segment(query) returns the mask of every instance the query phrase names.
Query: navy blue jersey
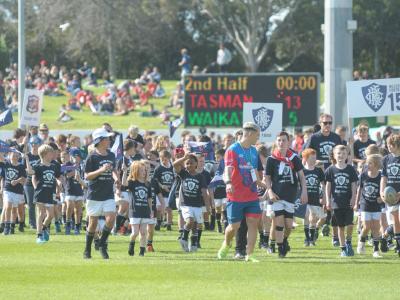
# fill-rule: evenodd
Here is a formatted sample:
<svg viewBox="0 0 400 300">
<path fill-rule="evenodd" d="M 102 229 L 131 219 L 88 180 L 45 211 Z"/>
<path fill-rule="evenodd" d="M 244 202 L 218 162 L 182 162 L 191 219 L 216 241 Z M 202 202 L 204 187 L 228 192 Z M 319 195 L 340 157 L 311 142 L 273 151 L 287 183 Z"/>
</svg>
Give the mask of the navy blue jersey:
<svg viewBox="0 0 400 300">
<path fill-rule="evenodd" d="M 136 180 L 134 181 L 129 180 L 128 183 L 128 189 L 132 194 L 132 202 L 133 218 L 150 218 L 151 206 L 150 208 L 148 199 L 152 197 L 151 186 L 145 183 L 142 183 Z"/>
<path fill-rule="evenodd" d="M 380 185 L 381 175 L 380 171 L 375 178 L 368 177 L 368 171 L 361 173 L 359 183 L 361 189 L 360 206 L 361 211 L 370 212 L 381 212 L 381 204 L 377 202 L 380 195 Z"/>
<path fill-rule="evenodd" d="M 331 183 L 331 195 L 325 195 L 328 197 L 332 197 L 332 209 L 345 208 L 349 208 L 352 195 L 352 183 L 358 181 L 358 177 L 356 172 L 354 168 L 350 165 L 346 165 L 345 169 L 339 169 L 334 164 L 325 171 L 325 181 Z"/>
<path fill-rule="evenodd" d="M 37 202 L 49 204 L 53 204 L 53 196 L 56 192 L 56 188 L 57 182 L 56 180 L 57 176 L 57 172 L 56 167 L 53 163 L 47 166 L 41 163 L 34 167 L 34 175 L 37 181 L 37 186 L 34 192 L 34 201 Z"/>
<path fill-rule="evenodd" d="M 311 170 L 304 168 L 303 170 L 306 181 L 308 197 L 308 204 L 310 205 L 317 206 L 321 206 L 320 201 L 320 189 L 321 183 L 325 183 L 325 179 L 324 172 L 319 168 L 315 168 Z"/>
<path fill-rule="evenodd" d="M 3 173 L 2 177 L 4 178 L 4 190 L 7 191 L 18 194 L 23 194 L 23 185 L 19 183 L 15 185 L 12 185 L 11 182 L 20 178 L 26 178 L 27 174 L 26 175 L 26 170 L 24 165 L 20 163 L 15 166 L 8 161 L 4 163 L 3 169 Z"/>
<path fill-rule="evenodd" d="M 387 179 L 387 186 L 389 186 L 393 187 L 396 191 L 396 192 L 400 192 L 400 156 L 395 156 L 391 153 L 384 157 L 383 161 L 382 176 L 386 177 Z"/>
</svg>

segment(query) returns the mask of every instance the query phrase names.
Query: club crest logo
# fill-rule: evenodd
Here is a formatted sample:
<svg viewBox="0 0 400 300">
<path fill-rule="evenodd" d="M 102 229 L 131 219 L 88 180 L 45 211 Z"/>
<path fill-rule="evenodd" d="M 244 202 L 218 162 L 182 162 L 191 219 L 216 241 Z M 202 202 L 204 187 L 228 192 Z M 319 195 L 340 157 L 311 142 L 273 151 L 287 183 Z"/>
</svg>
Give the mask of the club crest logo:
<svg viewBox="0 0 400 300">
<path fill-rule="evenodd" d="M 264 107 L 260 107 L 262 108 L 254 109 L 252 110 L 253 118 L 255 123 L 260 127 L 261 131 L 264 131 L 271 125 L 273 118 L 274 111 L 266 108 Z"/>
<path fill-rule="evenodd" d="M 8 169 L 6 173 L 6 176 L 8 180 L 16 180 L 18 176 L 16 175 L 18 175 L 16 171 L 13 169 Z"/>
<path fill-rule="evenodd" d="M 54 175 L 50 172 L 46 173 L 43 175 L 45 181 L 50 182 L 52 182 L 54 179 Z"/>
<path fill-rule="evenodd" d="M 399 171 L 399 167 L 395 166 L 391 166 L 393 167 L 390 167 L 390 173 L 395 176 L 397 175 Z"/>
<path fill-rule="evenodd" d="M 332 150 L 332 146 L 330 145 L 325 145 L 324 144 L 323 149 L 326 155 L 329 155 L 330 154 Z"/>
<path fill-rule="evenodd" d="M 26 110 L 31 113 L 35 113 L 38 112 L 39 108 L 39 99 L 36 95 L 32 95 L 28 97 L 28 101 L 27 103 Z"/>
<path fill-rule="evenodd" d="M 362 91 L 363 97 L 368 106 L 375 112 L 377 112 L 383 105 L 385 101 L 387 92 L 387 87 L 383 85 L 375 84 L 377 83 L 373 83 L 367 86 L 363 87 L 362 86 Z"/>
<path fill-rule="evenodd" d="M 138 191 L 138 195 L 140 199 L 145 199 L 146 193 L 143 189 L 142 189 Z"/>
<path fill-rule="evenodd" d="M 346 182 L 346 178 L 343 176 L 339 176 L 337 179 L 337 183 L 342 186 Z"/>
<path fill-rule="evenodd" d="M 364 190 L 365 190 L 366 195 L 372 195 L 374 193 L 375 189 L 374 187 L 369 185 L 370 186 L 365 186 Z"/>
<path fill-rule="evenodd" d="M 314 186 L 316 182 L 316 179 L 314 177 L 310 177 L 308 178 L 307 179 L 307 180 L 309 184 L 309 185 Z"/>
<path fill-rule="evenodd" d="M 290 171 L 290 167 L 286 166 L 285 166 L 283 170 L 283 174 L 285 175 L 289 175 Z"/>
</svg>

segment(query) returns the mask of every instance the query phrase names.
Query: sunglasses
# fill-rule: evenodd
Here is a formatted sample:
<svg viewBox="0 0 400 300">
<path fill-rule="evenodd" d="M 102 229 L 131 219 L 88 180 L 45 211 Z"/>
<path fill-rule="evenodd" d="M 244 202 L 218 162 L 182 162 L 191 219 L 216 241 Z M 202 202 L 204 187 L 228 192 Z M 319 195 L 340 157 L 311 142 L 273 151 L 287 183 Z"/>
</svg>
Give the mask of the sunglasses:
<svg viewBox="0 0 400 300">
<path fill-rule="evenodd" d="M 332 125 L 332 121 L 327 121 L 325 122 L 320 122 L 324 125 Z"/>
</svg>

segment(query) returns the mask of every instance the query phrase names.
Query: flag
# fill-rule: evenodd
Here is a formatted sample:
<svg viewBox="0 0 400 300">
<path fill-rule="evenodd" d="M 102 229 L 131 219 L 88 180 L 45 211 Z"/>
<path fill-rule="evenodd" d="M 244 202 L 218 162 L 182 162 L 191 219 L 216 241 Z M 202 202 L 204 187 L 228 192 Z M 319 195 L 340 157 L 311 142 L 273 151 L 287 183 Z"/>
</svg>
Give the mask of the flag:
<svg viewBox="0 0 400 300">
<path fill-rule="evenodd" d="M 122 134 L 118 134 L 115 138 L 115 140 L 113 145 L 111 148 L 111 152 L 113 152 L 115 156 L 116 160 L 117 161 L 121 160 L 123 156 L 123 139 Z"/>
<path fill-rule="evenodd" d="M 61 173 L 68 173 L 76 170 L 77 169 L 79 168 L 75 165 L 71 165 L 67 164 L 69 165 L 63 164 L 65 165 L 61 165 Z"/>
<path fill-rule="evenodd" d="M 6 110 L 0 114 L 0 127 L 8 124 L 13 122 L 12 112 L 9 108 L 8 110 Z"/>
<path fill-rule="evenodd" d="M 178 118 L 173 121 L 171 121 L 168 123 L 169 129 L 170 138 L 172 138 L 177 128 L 183 123 L 183 119 L 182 118 Z"/>
<path fill-rule="evenodd" d="M 208 161 L 215 161 L 213 144 L 212 144 L 211 140 L 210 142 L 198 142 L 190 141 L 189 140 L 188 145 L 190 149 L 190 152 L 195 153 L 203 153 L 205 156 L 205 160 Z"/>
<path fill-rule="evenodd" d="M 10 148 L 9 144 L 8 144 L 5 142 L 1 140 L 0 141 L 0 152 L 2 153 L 6 153 L 10 152 Z"/>
<path fill-rule="evenodd" d="M 208 187 L 211 188 L 215 188 L 217 185 L 222 184 L 224 183 L 223 179 L 224 167 L 224 161 L 222 158 L 219 163 L 219 165 L 217 170 Z"/>
</svg>

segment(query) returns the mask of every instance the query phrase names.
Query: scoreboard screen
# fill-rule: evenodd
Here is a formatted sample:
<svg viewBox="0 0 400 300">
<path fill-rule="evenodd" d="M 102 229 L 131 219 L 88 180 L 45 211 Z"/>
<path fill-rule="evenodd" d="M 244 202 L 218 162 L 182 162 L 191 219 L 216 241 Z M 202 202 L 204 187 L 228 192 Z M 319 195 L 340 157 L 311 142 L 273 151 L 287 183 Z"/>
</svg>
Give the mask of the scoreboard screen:
<svg viewBox="0 0 400 300">
<path fill-rule="evenodd" d="M 283 126 L 312 126 L 317 122 L 319 110 L 319 99 L 320 77 L 319 73 L 262 73 L 250 74 L 245 73 L 241 74 L 190 74 L 185 77 L 184 84 L 185 96 L 184 100 L 185 120 L 185 127 L 242 127 L 243 103 L 247 102 L 264 103 L 283 103 Z"/>
</svg>

